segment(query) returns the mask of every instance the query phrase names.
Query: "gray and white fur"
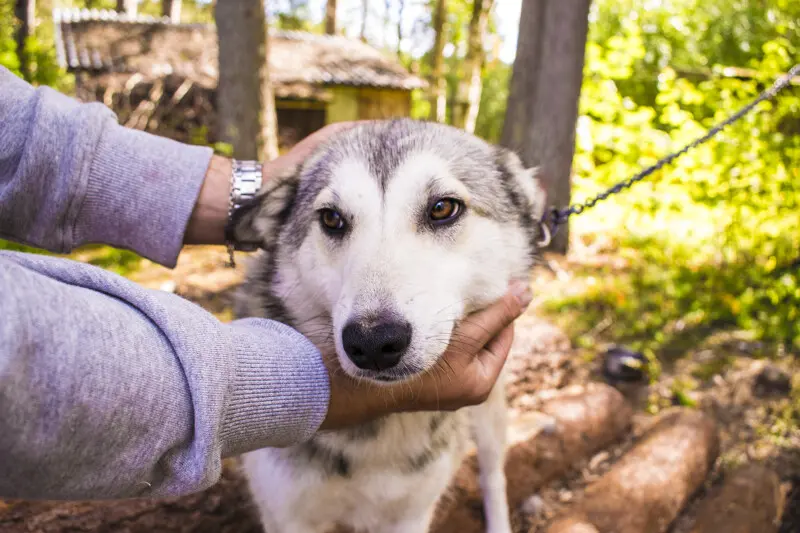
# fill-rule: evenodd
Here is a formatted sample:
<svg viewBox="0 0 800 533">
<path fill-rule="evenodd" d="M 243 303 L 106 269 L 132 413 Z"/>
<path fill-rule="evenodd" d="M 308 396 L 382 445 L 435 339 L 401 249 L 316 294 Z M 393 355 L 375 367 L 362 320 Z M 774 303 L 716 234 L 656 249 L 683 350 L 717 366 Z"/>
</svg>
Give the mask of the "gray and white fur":
<svg viewBox="0 0 800 533">
<path fill-rule="evenodd" d="M 263 251 L 255 257 L 237 301 L 237 315 L 267 317 L 287 323 L 311 339 L 349 375 L 374 384 L 376 394 L 387 393 L 394 386 L 413 387 L 415 376 L 434 369 L 458 320 L 502 297 L 512 279 L 528 280 L 540 237 L 537 223 L 544 209 L 544 195 L 533 169 L 525 169 L 516 155 L 449 126 L 405 120 L 369 122 L 336 135 L 293 173 L 267 182 L 260 196 L 238 216 L 236 235 L 261 240 Z M 244 455 L 243 466 L 267 533 L 322 533 L 337 524 L 370 533 L 423 533 L 429 529 L 436 504 L 462 461 L 470 433 L 476 445 L 488 533 L 510 533 L 505 476 L 506 407 L 503 385 L 497 384 L 486 403 L 454 412 L 421 412 L 391 415 L 351 429 L 320 432 L 308 442 L 284 449 L 264 449 Z M 445 221 L 433 218 L 456 211 Z"/>
</svg>

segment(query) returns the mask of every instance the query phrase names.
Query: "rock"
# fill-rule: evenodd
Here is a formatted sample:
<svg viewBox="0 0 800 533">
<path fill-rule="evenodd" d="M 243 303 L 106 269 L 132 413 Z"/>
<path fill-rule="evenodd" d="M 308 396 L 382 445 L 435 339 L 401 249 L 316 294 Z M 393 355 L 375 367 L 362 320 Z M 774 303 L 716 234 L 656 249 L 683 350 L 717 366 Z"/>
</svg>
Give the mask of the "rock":
<svg viewBox="0 0 800 533">
<path fill-rule="evenodd" d="M 175 293 L 177 288 L 177 283 L 173 280 L 169 280 L 162 283 L 159 288 L 161 291 L 171 293 Z"/>
<path fill-rule="evenodd" d="M 600 531 L 592 525 L 585 522 L 579 519 L 568 519 L 560 521 L 548 530 L 548 533 L 600 533 Z"/>
<path fill-rule="evenodd" d="M 773 396 L 787 396 L 792 390 L 791 376 L 786 372 L 780 368 L 774 365 L 766 365 L 759 373 L 756 377 L 753 388 L 754 395 L 763 398 Z"/>
<path fill-rule="evenodd" d="M 573 494 L 571 491 L 567 490 L 563 490 L 559 492 L 559 494 L 558 498 L 561 503 L 567 503 L 573 500 Z"/>
<path fill-rule="evenodd" d="M 664 533 L 694 492 L 701 486 L 719 452 L 719 437 L 716 425 L 711 419 L 699 412 L 687 409 L 677 409 L 664 414 L 646 431 L 639 443 L 628 452 L 602 477 L 587 488 L 582 499 L 570 510 L 547 529 L 547 533 L 571 533 L 579 531 L 580 526 L 593 527 L 598 533 Z"/>
<path fill-rule="evenodd" d="M 604 463 L 608 461 L 611 455 L 606 451 L 602 451 L 594 456 L 589 462 L 588 466 L 591 471 L 595 470 Z"/>
<path fill-rule="evenodd" d="M 741 467 L 727 475 L 722 485 L 708 497 L 700 503 L 695 524 L 689 533 L 774 533 L 778 531 L 778 526 L 783 506 L 783 497 L 778 476 L 771 470 L 759 465 L 752 464 Z"/>
<path fill-rule="evenodd" d="M 535 518 L 542 516 L 544 513 L 546 505 L 543 499 L 538 494 L 534 494 L 525 500 L 520 507 L 520 511 L 524 514 L 530 517 Z"/>
</svg>

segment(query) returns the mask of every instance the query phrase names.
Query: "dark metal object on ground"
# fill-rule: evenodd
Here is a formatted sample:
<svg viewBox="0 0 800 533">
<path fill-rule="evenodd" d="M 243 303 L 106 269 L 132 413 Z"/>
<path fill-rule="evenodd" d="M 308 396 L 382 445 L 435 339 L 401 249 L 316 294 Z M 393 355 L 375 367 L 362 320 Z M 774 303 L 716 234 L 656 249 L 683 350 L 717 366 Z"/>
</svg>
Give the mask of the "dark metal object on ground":
<svg viewBox="0 0 800 533">
<path fill-rule="evenodd" d="M 647 370 L 647 358 L 642 354 L 623 347 L 614 347 L 606 351 L 604 355 L 602 370 L 606 380 L 612 384 L 620 382 L 632 383 L 645 381 L 648 375 Z"/>
</svg>

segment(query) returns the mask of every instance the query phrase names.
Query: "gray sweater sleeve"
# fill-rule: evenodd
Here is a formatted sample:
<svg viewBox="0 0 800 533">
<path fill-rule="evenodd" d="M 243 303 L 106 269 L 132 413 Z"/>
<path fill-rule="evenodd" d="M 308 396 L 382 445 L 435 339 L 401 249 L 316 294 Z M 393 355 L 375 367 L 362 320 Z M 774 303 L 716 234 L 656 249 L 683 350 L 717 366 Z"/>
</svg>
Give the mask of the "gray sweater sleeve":
<svg viewBox="0 0 800 533">
<path fill-rule="evenodd" d="M 271 320 L 249 319 L 223 324 L 197 306 L 171 294 L 148 290 L 106 271 L 70 260 L 0 251 L 0 498 L 82 499 L 177 495 L 204 489 L 219 478 L 222 458 L 265 446 L 283 446 L 302 441 L 316 432 L 326 413 L 329 397 L 329 379 L 318 350 L 298 332 Z M 163 264 L 173 264 L 181 245 L 183 232 L 208 163 L 209 151 L 122 129 L 108 110 L 95 104 L 79 104 L 46 88 L 34 90 L 0 67 L 0 233 L 6 238 L 64 252 L 83 242 L 102 242 L 132 249 Z"/>
<path fill-rule="evenodd" d="M 182 245 L 183 236 L 212 154 L 209 147 L 191 146 L 120 126 L 112 112 L 100 103 L 80 103 L 47 87 L 34 88 L 0 66 L 0 237 L 60 253 L 67 252 L 82 244 L 101 243 L 132 250 L 160 264 L 173 268 Z"/>
</svg>

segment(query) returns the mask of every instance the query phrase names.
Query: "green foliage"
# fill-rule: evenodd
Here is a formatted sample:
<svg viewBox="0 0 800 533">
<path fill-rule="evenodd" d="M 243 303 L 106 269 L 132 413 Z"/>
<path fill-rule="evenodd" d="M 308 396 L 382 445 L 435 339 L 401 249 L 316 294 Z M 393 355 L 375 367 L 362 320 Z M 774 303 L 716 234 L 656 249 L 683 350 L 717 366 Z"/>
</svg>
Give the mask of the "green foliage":
<svg viewBox="0 0 800 533">
<path fill-rule="evenodd" d="M 12 72 L 19 75 L 19 59 L 16 50 L 15 31 L 17 26 L 17 22 L 14 16 L 14 2 L 10 0 L 0 0 L 0 66 L 6 67 Z"/>
<path fill-rule="evenodd" d="M 137 254 L 131 251 L 118 249 L 101 245 L 88 245 L 79 248 L 65 257 L 97 266 L 121 275 L 127 275 L 137 270 L 141 264 L 142 258 Z M 3 240 L 0 240 L 0 250 L 14 251 L 26 253 L 46 255 L 57 255 L 39 249 Z"/>
<path fill-rule="evenodd" d="M 73 77 L 59 67 L 56 60 L 54 42 L 54 31 L 50 16 L 50 2 L 37 2 L 37 14 L 40 23 L 36 27 L 33 34 L 26 39 L 24 53 L 29 65 L 30 73 L 28 81 L 34 85 L 43 85 L 50 86 L 67 93 L 71 92 L 74 85 Z M 14 15 L 14 0 L 0 0 L 0 65 L 7 68 L 16 75 L 21 75 L 20 68 L 20 60 L 15 35 L 19 22 Z"/>
<path fill-rule="evenodd" d="M 426 120 L 430 115 L 430 102 L 427 95 L 422 91 L 415 91 L 411 93 L 411 109 L 410 114 L 411 118 L 422 120 Z"/>
<path fill-rule="evenodd" d="M 0 239 L 0 250 L 22 252 L 26 253 L 43 254 L 48 254 L 41 250 L 31 247 Z"/>
<path fill-rule="evenodd" d="M 574 332 L 586 331 L 604 319 L 612 323 L 603 336 L 667 358 L 677 357 L 715 328 L 740 329 L 757 338 L 800 350 L 800 141 L 800 90 L 796 87 L 786 91 L 774 102 L 765 104 L 707 144 L 686 154 L 671 167 L 572 220 L 576 241 L 605 249 L 626 260 L 623 266 L 594 267 L 583 273 L 600 280 L 576 295 L 550 303 L 550 310 L 574 317 L 571 326 Z M 800 3 L 747 1 L 717 3 L 706 0 L 670 0 L 655 6 L 643 0 L 602 1 L 595 4 L 587 54 L 575 159 L 574 200 L 582 200 L 631 175 L 705 132 L 708 128 L 740 108 L 800 59 Z M 744 67 L 752 70 L 728 77 L 726 67 Z"/>
<path fill-rule="evenodd" d="M 324 23 L 314 24 L 311 21 L 311 15 L 308 0 L 290 0 L 277 6 L 271 5 L 275 2 L 267 2 L 268 11 L 272 18 L 274 26 L 277 28 L 287 30 L 310 31 L 320 33 L 324 31 Z"/>
<path fill-rule="evenodd" d="M 84 247 L 72 254 L 72 258 L 109 270 L 123 276 L 128 275 L 136 271 L 142 262 L 142 258 L 137 254 L 128 250 L 118 249 L 107 246 L 97 246 L 93 245 Z"/>
<path fill-rule="evenodd" d="M 689 407 L 693 408 L 697 406 L 697 402 L 691 397 L 690 392 L 692 387 L 691 384 L 678 380 L 676 380 L 672 385 L 671 389 L 674 403 L 683 407 Z"/>
<path fill-rule="evenodd" d="M 501 137 L 508 95 L 508 88 L 512 70 L 511 66 L 496 60 L 488 64 L 485 68 L 482 80 L 483 86 L 475 133 L 479 136 L 493 143 L 498 143 Z"/>
</svg>

